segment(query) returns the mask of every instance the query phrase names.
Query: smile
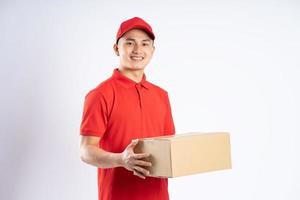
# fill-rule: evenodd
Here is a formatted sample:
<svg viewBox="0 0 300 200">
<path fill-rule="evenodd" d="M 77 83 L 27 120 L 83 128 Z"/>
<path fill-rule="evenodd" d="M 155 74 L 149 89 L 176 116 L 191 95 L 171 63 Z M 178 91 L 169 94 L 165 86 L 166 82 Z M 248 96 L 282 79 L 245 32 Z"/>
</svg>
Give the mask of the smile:
<svg viewBox="0 0 300 200">
<path fill-rule="evenodd" d="M 131 56 L 130 58 L 135 61 L 140 61 L 144 59 L 142 56 Z"/>
</svg>

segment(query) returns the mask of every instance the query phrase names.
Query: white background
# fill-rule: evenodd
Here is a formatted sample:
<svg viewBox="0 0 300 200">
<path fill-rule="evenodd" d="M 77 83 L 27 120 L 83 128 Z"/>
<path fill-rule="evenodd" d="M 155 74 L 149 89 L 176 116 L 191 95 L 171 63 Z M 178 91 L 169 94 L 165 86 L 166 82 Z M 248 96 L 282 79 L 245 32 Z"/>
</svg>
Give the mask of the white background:
<svg viewBox="0 0 300 200">
<path fill-rule="evenodd" d="M 76 200 L 97 199 L 96 169 L 81 162 L 79 158 L 79 127 L 81 119 L 83 102 L 85 94 L 103 80 L 109 77 L 118 63 L 118 59 L 114 54 L 112 48 L 116 32 L 121 21 L 139 15 L 151 24 L 157 36 L 155 56 L 146 71 L 147 79 L 168 90 L 172 106 L 174 119 L 178 133 L 194 131 L 213 131 L 222 130 L 231 132 L 233 169 L 171 179 L 169 181 L 169 191 L 172 200 L 192 199 L 219 200 L 300 200 L 300 135 L 300 86 L 300 2 L 295 0 L 225 1 L 145 1 L 14 1 L 2 1 L 0 3 L 0 87 L 1 93 L 0 132 L 0 174 L 0 198 L 4 200 Z"/>
</svg>

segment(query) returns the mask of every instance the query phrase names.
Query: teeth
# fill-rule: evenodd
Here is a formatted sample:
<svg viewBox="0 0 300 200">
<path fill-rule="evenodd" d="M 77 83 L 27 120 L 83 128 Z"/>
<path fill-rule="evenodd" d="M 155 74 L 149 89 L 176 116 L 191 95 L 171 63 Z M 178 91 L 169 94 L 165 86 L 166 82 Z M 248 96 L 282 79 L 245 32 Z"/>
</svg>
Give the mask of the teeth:
<svg viewBox="0 0 300 200">
<path fill-rule="evenodd" d="M 142 60 L 144 58 L 142 57 L 132 56 L 131 59 L 136 60 Z"/>
</svg>

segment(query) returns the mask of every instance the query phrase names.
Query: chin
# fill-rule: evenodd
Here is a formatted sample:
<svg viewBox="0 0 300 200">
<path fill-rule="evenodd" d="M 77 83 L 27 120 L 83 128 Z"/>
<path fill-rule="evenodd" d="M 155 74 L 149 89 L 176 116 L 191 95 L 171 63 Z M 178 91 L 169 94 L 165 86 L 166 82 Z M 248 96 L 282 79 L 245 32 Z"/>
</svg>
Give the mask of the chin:
<svg viewBox="0 0 300 200">
<path fill-rule="evenodd" d="M 145 70 L 144 69 L 144 67 L 132 67 L 131 69 L 135 71 Z"/>
<path fill-rule="evenodd" d="M 134 64 L 130 67 L 128 67 L 129 69 L 134 70 L 142 70 L 147 66 L 134 65 Z"/>
</svg>

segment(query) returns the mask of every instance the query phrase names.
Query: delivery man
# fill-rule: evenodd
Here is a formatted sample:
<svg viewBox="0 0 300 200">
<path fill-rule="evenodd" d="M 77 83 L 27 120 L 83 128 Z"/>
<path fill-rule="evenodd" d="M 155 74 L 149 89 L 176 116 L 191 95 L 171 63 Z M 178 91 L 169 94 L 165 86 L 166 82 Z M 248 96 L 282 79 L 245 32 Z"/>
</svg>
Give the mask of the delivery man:
<svg viewBox="0 0 300 200">
<path fill-rule="evenodd" d="M 135 153 L 134 149 L 138 142 L 139 138 L 167 135 L 171 135 L 175 133 L 170 104 L 167 92 L 161 88 L 147 81 L 144 72 L 145 68 L 151 60 L 155 48 L 154 43 L 155 36 L 150 25 L 141 18 L 135 17 L 122 22 L 116 35 L 116 42 L 113 47 L 115 53 L 120 59 L 118 68 L 115 68 L 111 77 L 101 83 L 86 95 L 80 131 L 81 137 L 81 144 L 80 149 L 82 161 L 98 168 L 98 180 L 99 200 L 165 200 L 169 199 L 168 188 L 168 180 L 165 178 L 146 177 L 150 174 L 148 170 L 152 164 L 144 159 L 150 157 L 150 153 Z"/>
</svg>

